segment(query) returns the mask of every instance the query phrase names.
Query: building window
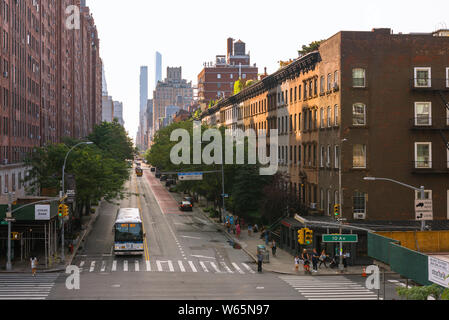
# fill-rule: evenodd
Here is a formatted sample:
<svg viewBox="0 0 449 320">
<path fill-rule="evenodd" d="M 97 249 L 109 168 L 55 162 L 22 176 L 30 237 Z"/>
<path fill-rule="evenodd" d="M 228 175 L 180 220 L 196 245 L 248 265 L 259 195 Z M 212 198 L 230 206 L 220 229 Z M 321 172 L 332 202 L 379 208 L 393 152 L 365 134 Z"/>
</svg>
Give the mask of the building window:
<svg viewBox="0 0 449 320">
<path fill-rule="evenodd" d="M 329 73 L 327 77 L 327 91 L 330 92 L 332 88 L 332 75 Z"/>
<path fill-rule="evenodd" d="M 429 67 L 416 67 L 418 68 L 414 68 L 414 83 L 415 87 L 431 87 L 431 68 Z"/>
<path fill-rule="evenodd" d="M 220 79 L 221 79 L 221 74 L 217 74 L 217 78 Z"/>
<path fill-rule="evenodd" d="M 328 145 L 327 152 L 327 162 L 326 164 L 329 169 L 331 166 L 331 147 L 332 146 Z"/>
<path fill-rule="evenodd" d="M 320 93 L 324 93 L 325 89 L 325 80 L 324 76 L 321 76 L 320 79 Z"/>
<path fill-rule="evenodd" d="M 339 122 L 338 116 L 339 112 L 338 111 L 338 105 L 335 105 L 334 108 L 334 125 L 337 126 L 338 126 L 338 120 Z"/>
<path fill-rule="evenodd" d="M 331 107 L 329 106 L 327 110 L 327 127 L 331 127 L 331 123 L 332 115 Z"/>
<path fill-rule="evenodd" d="M 339 156 L 340 158 L 339 151 L 339 146 L 335 146 L 334 149 L 334 168 L 338 169 L 340 164 L 340 160 Z"/>
<path fill-rule="evenodd" d="M 431 142 L 418 142 L 420 143 L 415 143 L 415 168 L 432 168 L 432 146 Z"/>
<path fill-rule="evenodd" d="M 335 191 L 334 198 L 334 200 L 335 204 L 339 204 L 340 202 L 339 195 L 338 191 Z"/>
<path fill-rule="evenodd" d="M 415 125 L 418 126 L 428 126 L 432 125 L 432 123 L 431 102 L 415 102 Z"/>
<path fill-rule="evenodd" d="M 327 191 L 327 214 L 329 217 L 332 210 L 331 207 L 332 206 L 331 201 L 331 191 L 329 188 Z"/>
<path fill-rule="evenodd" d="M 339 83 L 339 73 L 340 72 L 336 71 L 334 73 L 334 88 L 336 89 L 338 87 Z"/>
<path fill-rule="evenodd" d="M 361 68 L 354 68 L 353 71 L 353 87 L 360 88 L 364 88 L 366 84 L 365 78 L 366 80 L 366 74 L 365 69 Z"/>
<path fill-rule="evenodd" d="M 366 168 L 366 145 L 356 144 L 353 147 L 353 168 Z"/>
<path fill-rule="evenodd" d="M 353 196 L 353 207 L 354 213 L 359 214 L 365 214 L 366 212 L 366 193 L 364 193 L 356 191 Z"/>
<path fill-rule="evenodd" d="M 449 89 L 449 67 L 447 68 L 446 69 L 446 87 L 448 87 Z"/>
<path fill-rule="evenodd" d="M 242 79 L 246 79 L 246 74 L 242 74 Z"/>
<path fill-rule="evenodd" d="M 230 74 L 230 79 L 233 79 L 233 74 Z"/>
<path fill-rule="evenodd" d="M 324 196 L 324 190 L 322 189 L 320 189 L 320 209 L 323 210 L 324 210 L 324 205 L 325 201 Z"/>
<path fill-rule="evenodd" d="M 320 111 L 320 128 L 324 128 L 324 108 L 321 108 Z"/>
<path fill-rule="evenodd" d="M 324 146 L 321 146 L 320 149 L 320 167 L 323 168 L 324 166 L 325 150 Z"/>
<path fill-rule="evenodd" d="M 366 125 L 366 107 L 364 104 L 360 103 L 357 103 L 353 105 L 353 125 L 356 126 L 362 126 Z"/>
<path fill-rule="evenodd" d="M 425 190 L 424 193 L 424 199 L 422 199 L 421 192 L 419 191 L 415 191 L 415 200 L 432 200 L 432 190 Z"/>
</svg>

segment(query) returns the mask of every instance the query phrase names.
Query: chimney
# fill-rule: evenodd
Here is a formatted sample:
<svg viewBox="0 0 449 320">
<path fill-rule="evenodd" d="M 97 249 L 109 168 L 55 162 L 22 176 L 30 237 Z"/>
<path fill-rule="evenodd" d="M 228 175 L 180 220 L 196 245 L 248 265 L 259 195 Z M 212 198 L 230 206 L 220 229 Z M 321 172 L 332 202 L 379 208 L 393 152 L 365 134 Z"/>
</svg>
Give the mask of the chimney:
<svg viewBox="0 0 449 320">
<path fill-rule="evenodd" d="M 227 56 L 228 58 L 233 55 L 233 43 L 234 39 L 230 38 L 228 38 L 227 41 Z"/>
</svg>

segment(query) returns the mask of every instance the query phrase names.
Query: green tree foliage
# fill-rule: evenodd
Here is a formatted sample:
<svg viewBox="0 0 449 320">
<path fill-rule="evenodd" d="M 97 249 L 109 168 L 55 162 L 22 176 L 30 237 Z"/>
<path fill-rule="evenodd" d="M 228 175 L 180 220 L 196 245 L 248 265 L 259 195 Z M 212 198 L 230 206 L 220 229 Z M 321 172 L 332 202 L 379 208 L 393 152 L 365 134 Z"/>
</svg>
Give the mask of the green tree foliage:
<svg viewBox="0 0 449 320">
<path fill-rule="evenodd" d="M 314 41 L 312 42 L 308 45 L 303 45 L 301 50 L 298 51 L 299 56 L 303 56 L 314 51 L 318 50 L 322 42 L 326 41 L 325 40 L 322 40 L 318 41 Z"/>
<path fill-rule="evenodd" d="M 193 164 L 193 121 L 184 121 L 186 122 L 174 123 L 161 130 L 155 135 L 154 144 L 147 154 L 146 158 L 150 164 L 157 168 L 162 172 L 179 172 L 218 171 L 215 173 L 210 173 L 204 174 L 202 181 L 183 181 L 178 183 L 177 190 L 195 195 L 200 195 L 213 202 L 215 208 L 217 207 L 222 208 L 222 176 L 221 172 L 222 168 L 221 164 L 213 164 L 209 165 L 201 164 L 197 165 Z M 270 177 L 263 177 L 259 175 L 259 165 L 248 165 L 224 164 L 225 186 L 225 192 L 229 194 L 230 198 L 226 199 L 227 210 L 246 218 L 257 215 L 260 208 L 260 200 L 263 196 L 262 192 L 265 185 L 270 181 Z M 172 149 L 179 141 L 171 142 L 170 137 L 173 130 L 181 128 L 187 130 L 190 136 L 190 164 L 186 164 L 174 165 L 170 160 L 170 153 Z M 225 135 L 225 129 L 220 126 L 223 148 L 224 151 Z M 248 149 L 247 141 L 246 140 L 244 150 L 245 159 L 247 159 Z M 209 127 L 202 125 L 201 130 L 203 134 Z M 201 151 L 202 150 L 211 142 L 203 142 Z M 236 147 L 234 144 L 234 159 L 236 155 Z"/>
<path fill-rule="evenodd" d="M 449 289 L 446 289 L 436 284 L 433 284 L 429 286 L 415 286 L 411 288 L 400 287 L 396 288 L 398 295 L 409 300 L 427 300 L 430 295 L 437 300 L 449 300 Z"/>
<path fill-rule="evenodd" d="M 105 123 L 95 127 L 93 132 L 89 137 L 94 145 L 81 145 L 72 151 L 67 159 L 65 171 L 65 177 L 72 174 L 75 178 L 77 202 L 81 211 L 85 208 L 87 213 L 91 202 L 97 201 L 103 197 L 107 200 L 111 200 L 117 197 L 123 197 L 124 183 L 129 177 L 129 167 L 126 159 L 133 159 L 135 148 L 121 125 L 115 122 L 111 124 Z M 61 190 L 62 169 L 66 155 L 70 148 L 82 141 L 71 139 L 64 139 L 65 143 L 52 145 L 40 148 L 36 148 L 30 157 L 25 162 L 31 168 L 29 174 L 23 181 L 30 183 L 29 192 L 37 192 L 45 188 Z"/>
<path fill-rule="evenodd" d="M 234 83 L 234 95 L 238 94 L 240 92 L 244 89 L 244 85 L 243 80 L 240 79 L 238 80 Z"/>
</svg>

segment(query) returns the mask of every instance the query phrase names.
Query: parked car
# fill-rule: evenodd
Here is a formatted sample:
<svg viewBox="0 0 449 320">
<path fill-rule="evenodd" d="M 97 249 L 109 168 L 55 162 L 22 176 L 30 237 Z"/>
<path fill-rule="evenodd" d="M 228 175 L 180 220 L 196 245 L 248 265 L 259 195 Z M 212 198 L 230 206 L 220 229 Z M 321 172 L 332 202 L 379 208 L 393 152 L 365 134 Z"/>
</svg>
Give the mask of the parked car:
<svg viewBox="0 0 449 320">
<path fill-rule="evenodd" d="M 160 181 L 166 181 L 168 179 L 167 175 L 163 175 L 160 177 Z"/>
<path fill-rule="evenodd" d="M 160 172 L 156 172 L 155 175 L 155 177 L 159 179 L 160 177 L 161 179 L 161 173 Z"/>
<path fill-rule="evenodd" d="M 179 206 L 179 209 L 182 211 L 191 211 L 193 210 L 193 206 L 190 202 L 186 201 L 182 201 Z"/>
<path fill-rule="evenodd" d="M 156 170 L 156 168 L 152 167 L 151 170 L 151 172 L 155 172 Z"/>
<path fill-rule="evenodd" d="M 185 197 L 184 196 L 183 201 L 187 201 L 191 203 L 193 207 L 194 201 L 193 197 Z"/>
</svg>

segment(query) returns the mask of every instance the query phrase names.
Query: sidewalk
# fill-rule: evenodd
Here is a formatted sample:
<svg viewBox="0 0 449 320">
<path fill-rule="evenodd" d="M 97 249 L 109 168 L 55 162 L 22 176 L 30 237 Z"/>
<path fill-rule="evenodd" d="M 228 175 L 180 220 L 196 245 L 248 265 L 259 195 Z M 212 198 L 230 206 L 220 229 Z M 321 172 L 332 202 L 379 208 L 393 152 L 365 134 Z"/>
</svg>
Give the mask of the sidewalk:
<svg viewBox="0 0 449 320">
<path fill-rule="evenodd" d="M 74 249 L 72 255 L 66 247 L 65 256 L 65 263 L 57 262 L 47 266 L 47 269 L 45 266 L 45 256 L 43 255 L 37 257 L 39 263 L 37 267 L 37 273 L 46 273 L 61 272 L 65 271 L 67 266 L 71 265 L 74 258 L 78 250 L 83 243 L 86 236 L 91 232 L 92 226 L 95 222 L 99 214 L 102 200 L 97 207 L 91 207 L 96 209 L 95 214 L 90 214 L 81 218 L 82 222 L 81 230 L 77 238 L 74 242 Z M 22 261 L 14 261 L 12 265 L 12 271 L 5 271 L 6 260 L 2 259 L 0 269 L 0 273 L 31 273 L 31 268 L 29 258 L 27 258 Z M 60 248 L 59 246 L 58 255 L 58 261 L 60 258 Z"/>
</svg>

